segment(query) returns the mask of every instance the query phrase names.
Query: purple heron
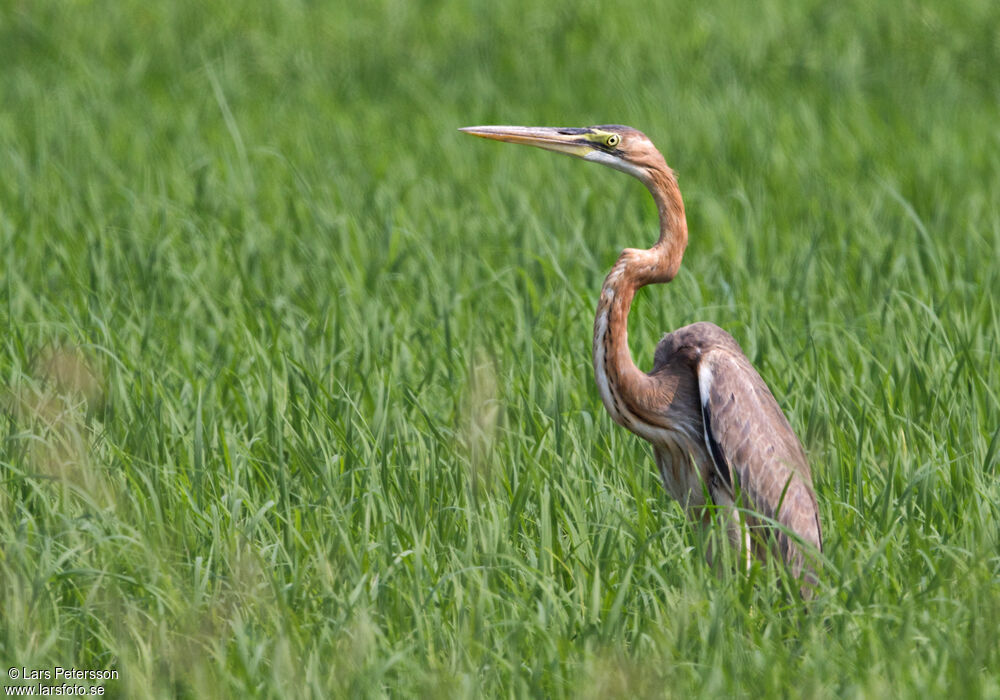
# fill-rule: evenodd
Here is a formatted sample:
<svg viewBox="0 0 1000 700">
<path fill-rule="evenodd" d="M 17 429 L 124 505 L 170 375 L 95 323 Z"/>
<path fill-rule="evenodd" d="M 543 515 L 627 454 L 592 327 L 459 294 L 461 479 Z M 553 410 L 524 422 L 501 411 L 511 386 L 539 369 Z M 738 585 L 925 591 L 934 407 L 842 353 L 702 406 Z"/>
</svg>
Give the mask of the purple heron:
<svg viewBox="0 0 1000 700">
<path fill-rule="evenodd" d="M 796 578 L 812 583 L 816 578 L 806 554 L 822 550 L 821 530 L 808 460 L 799 441 L 772 394 L 732 336 L 712 323 L 698 322 L 666 334 L 656 348 L 652 370 L 644 373 L 633 362 L 627 339 L 627 320 L 635 292 L 645 285 L 670 282 L 677 274 L 688 240 L 685 210 L 675 175 L 657 148 L 643 133 L 626 126 L 606 125 L 583 128 L 496 126 L 467 127 L 461 130 L 483 138 L 538 147 L 606 165 L 638 178 L 653 195 L 659 215 L 659 239 L 649 250 L 625 248 L 605 279 L 598 303 L 593 334 L 593 362 L 597 386 L 605 408 L 615 422 L 651 443 L 665 490 L 681 504 L 689 518 L 707 523 L 711 518 L 710 502 L 722 513 L 726 532 L 744 564 L 767 557 L 769 539 Z"/>
</svg>

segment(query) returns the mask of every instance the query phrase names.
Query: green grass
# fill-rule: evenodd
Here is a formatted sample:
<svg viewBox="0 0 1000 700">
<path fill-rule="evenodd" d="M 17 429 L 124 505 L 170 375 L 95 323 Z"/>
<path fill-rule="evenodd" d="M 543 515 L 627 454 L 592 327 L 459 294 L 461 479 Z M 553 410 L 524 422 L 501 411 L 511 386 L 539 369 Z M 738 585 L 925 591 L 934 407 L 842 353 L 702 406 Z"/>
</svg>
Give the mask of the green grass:
<svg viewBox="0 0 1000 700">
<path fill-rule="evenodd" d="M 0 6 L 0 330 L 0 661 L 13 667 L 117 669 L 106 691 L 117 697 L 540 696 L 1000 697 L 1000 120 L 1000 7 L 994 1 L 697 3 L 579 2 L 558 10 L 539 3 L 384 2 L 160 3 L 15 0 Z M 805 611 L 773 568 L 719 577 L 705 564 L 700 539 L 659 486 L 647 445 L 608 420 L 593 384 L 589 355 L 593 311 L 602 277 L 622 247 L 652 243 L 656 216 L 643 187 L 618 173 L 538 151 L 471 140 L 456 127 L 482 123 L 577 125 L 625 122 L 648 132 L 680 175 L 692 238 L 675 283 L 640 292 L 629 331 L 636 362 L 647 368 L 661 333 L 699 319 L 731 330 L 783 404 L 812 461 L 829 559 L 816 600 Z"/>
</svg>

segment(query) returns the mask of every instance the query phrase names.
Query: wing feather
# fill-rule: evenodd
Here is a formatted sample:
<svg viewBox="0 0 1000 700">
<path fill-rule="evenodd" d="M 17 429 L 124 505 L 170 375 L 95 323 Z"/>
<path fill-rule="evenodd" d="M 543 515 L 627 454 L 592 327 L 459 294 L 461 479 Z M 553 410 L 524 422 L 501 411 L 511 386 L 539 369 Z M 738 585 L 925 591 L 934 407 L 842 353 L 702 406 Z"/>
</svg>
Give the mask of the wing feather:
<svg viewBox="0 0 1000 700">
<path fill-rule="evenodd" d="M 714 347 L 704 351 L 698 361 L 697 369 L 706 445 L 721 478 L 733 491 L 734 501 L 742 496 L 743 506 L 779 523 L 807 543 L 821 551 L 822 546 L 818 512 L 809 466 L 802 446 L 767 386 L 743 354 L 727 348 Z M 803 552 L 794 538 L 779 530 L 776 534 L 779 550 L 795 576 L 799 576 L 806 561 Z"/>
</svg>

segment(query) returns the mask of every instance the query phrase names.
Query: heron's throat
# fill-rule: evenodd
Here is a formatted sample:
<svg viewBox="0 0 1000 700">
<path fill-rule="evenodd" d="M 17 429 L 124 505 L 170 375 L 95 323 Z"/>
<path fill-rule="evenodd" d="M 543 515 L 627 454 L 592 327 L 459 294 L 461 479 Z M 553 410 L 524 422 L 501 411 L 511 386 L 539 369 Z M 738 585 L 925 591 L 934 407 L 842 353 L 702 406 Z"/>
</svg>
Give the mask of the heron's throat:
<svg viewBox="0 0 1000 700">
<path fill-rule="evenodd" d="M 644 283 L 669 282 L 677 274 L 688 240 L 688 232 L 683 201 L 675 175 L 671 169 L 664 164 L 661 168 L 654 168 L 647 170 L 648 175 L 644 182 L 656 203 L 659 219 L 659 238 L 650 252 L 655 252 L 660 259 L 659 266 L 662 276 L 650 280 Z"/>
</svg>

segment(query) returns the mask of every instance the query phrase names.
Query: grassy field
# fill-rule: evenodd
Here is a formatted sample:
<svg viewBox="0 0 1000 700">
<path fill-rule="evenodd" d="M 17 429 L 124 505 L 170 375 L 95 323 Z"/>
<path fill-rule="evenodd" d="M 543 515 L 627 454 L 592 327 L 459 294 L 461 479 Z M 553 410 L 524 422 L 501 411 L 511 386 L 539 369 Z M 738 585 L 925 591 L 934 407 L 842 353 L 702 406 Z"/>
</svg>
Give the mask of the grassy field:
<svg viewBox="0 0 1000 700">
<path fill-rule="evenodd" d="M 1000 697 L 1000 106 L 1000 6 L 994 0 L 874 2 L 578 2 L 561 9 L 534 2 L 176 3 L 14 0 L 0 4 L 0 435 L 0 659 L 8 669 L 116 669 L 103 686 L 111 697 L 547 696 L 552 697 Z M 790 600 L 773 568 L 720 578 L 705 564 L 701 541 L 659 485 L 648 447 L 605 416 L 589 366 L 592 317 L 601 280 L 622 247 L 653 243 L 656 212 L 641 185 L 616 172 L 534 150 L 477 141 L 455 131 L 465 124 L 630 124 L 650 134 L 679 175 L 692 233 L 686 261 L 675 283 L 639 293 L 629 334 L 637 364 L 647 368 L 661 333 L 700 319 L 729 329 L 771 386 L 811 455 L 829 560 L 811 608 Z"/>
</svg>

